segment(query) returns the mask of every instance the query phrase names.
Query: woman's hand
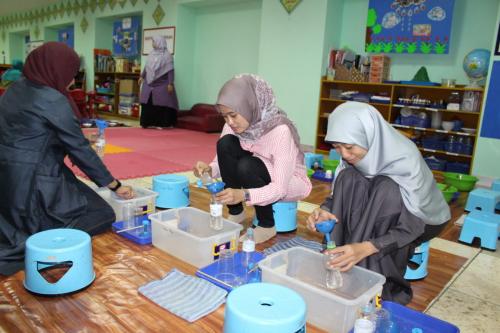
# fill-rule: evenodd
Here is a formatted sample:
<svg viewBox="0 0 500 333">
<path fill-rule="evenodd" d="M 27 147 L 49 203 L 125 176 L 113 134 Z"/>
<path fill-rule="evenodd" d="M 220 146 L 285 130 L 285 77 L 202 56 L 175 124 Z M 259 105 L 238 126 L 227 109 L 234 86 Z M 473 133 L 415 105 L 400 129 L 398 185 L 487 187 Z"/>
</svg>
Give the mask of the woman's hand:
<svg viewBox="0 0 500 333">
<path fill-rule="evenodd" d="M 349 271 L 352 267 L 365 258 L 373 254 L 378 252 L 377 248 L 369 241 L 366 241 L 361 243 L 355 243 L 342 246 L 336 248 L 332 250 L 325 251 L 326 254 L 337 254 L 337 257 L 328 262 L 328 265 L 332 267 L 337 268 L 342 272 Z"/>
<path fill-rule="evenodd" d="M 337 217 L 329 212 L 320 208 L 316 208 L 307 219 L 306 224 L 307 224 L 307 228 L 312 231 L 316 231 L 316 224 L 324 221 L 334 219 L 338 221 Z"/>
<path fill-rule="evenodd" d="M 203 173 L 206 172 L 211 176 L 212 176 L 212 171 L 211 167 L 204 162 L 200 161 L 198 161 L 193 168 L 193 172 L 196 177 L 200 178 Z"/>
<path fill-rule="evenodd" d="M 174 88 L 173 84 L 168 84 L 167 87 L 167 91 L 170 95 L 171 94 L 174 92 Z"/>
<path fill-rule="evenodd" d="M 133 190 L 131 186 L 122 185 L 115 191 L 116 195 L 120 197 L 122 199 L 130 199 L 134 198 L 135 195 Z"/>
<path fill-rule="evenodd" d="M 244 201 L 245 199 L 245 194 L 244 190 L 240 189 L 236 189 L 228 188 L 216 194 L 216 200 L 224 204 L 228 204 L 232 205 L 237 204 Z"/>
</svg>

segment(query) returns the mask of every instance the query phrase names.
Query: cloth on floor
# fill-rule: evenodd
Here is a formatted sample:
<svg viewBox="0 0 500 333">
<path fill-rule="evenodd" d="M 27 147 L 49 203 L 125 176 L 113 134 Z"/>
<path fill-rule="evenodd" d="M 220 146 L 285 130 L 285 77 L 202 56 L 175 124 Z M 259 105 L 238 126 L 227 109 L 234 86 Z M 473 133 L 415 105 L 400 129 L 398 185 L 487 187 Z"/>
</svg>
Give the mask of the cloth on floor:
<svg viewBox="0 0 500 333">
<path fill-rule="evenodd" d="M 266 256 L 279 251 L 294 247 L 300 246 L 308 248 L 318 252 L 321 252 L 323 249 L 323 245 L 315 241 L 311 241 L 300 237 L 294 237 L 292 239 L 274 244 L 274 245 L 268 248 L 264 249 L 264 253 Z"/>
<path fill-rule="evenodd" d="M 225 302 L 227 291 L 205 280 L 193 276 L 187 275 L 174 268 L 160 280 L 156 280 L 139 287 L 138 291 L 146 297 L 167 310 L 180 317 L 190 322 L 193 322 L 202 317 L 214 311 Z"/>
</svg>

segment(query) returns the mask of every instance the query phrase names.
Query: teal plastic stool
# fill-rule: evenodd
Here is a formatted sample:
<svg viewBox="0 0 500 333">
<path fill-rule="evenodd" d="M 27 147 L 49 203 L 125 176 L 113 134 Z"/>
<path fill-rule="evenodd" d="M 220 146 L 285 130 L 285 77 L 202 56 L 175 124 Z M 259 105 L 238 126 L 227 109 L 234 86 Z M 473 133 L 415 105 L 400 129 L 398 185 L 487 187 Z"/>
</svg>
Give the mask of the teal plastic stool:
<svg viewBox="0 0 500 333">
<path fill-rule="evenodd" d="M 297 202 L 277 202 L 272 205 L 276 231 L 279 232 L 290 232 L 296 230 L 297 226 Z M 255 215 L 252 223 L 257 227 L 259 222 Z"/>
<path fill-rule="evenodd" d="M 475 210 L 482 210 L 480 211 L 495 213 L 495 208 L 500 202 L 500 192 L 488 189 L 479 188 L 475 189 L 469 193 L 466 205 L 465 210 L 471 212 Z"/>
<path fill-rule="evenodd" d="M 499 191 L 500 193 L 500 179 L 495 179 L 492 184 L 491 189 L 494 191 Z"/>
<path fill-rule="evenodd" d="M 93 269 L 92 258 L 91 238 L 87 233 L 80 230 L 72 229 L 53 229 L 34 234 L 27 239 L 25 253 L 25 276 L 24 285 L 26 289 L 37 294 L 50 295 L 56 295 L 70 293 L 84 288 L 91 284 L 95 278 L 95 273 Z M 55 282 L 48 282 L 41 274 L 42 270 L 57 267 L 70 267 L 61 278 Z"/>
<path fill-rule="evenodd" d="M 169 174 L 164 174 L 153 177 L 153 191 L 158 193 L 158 196 L 156 200 L 156 206 L 160 208 L 177 208 L 189 206 L 189 181 L 186 176 Z"/>
<path fill-rule="evenodd" d="M 497 239 L 500 235 L 500 215 L 483 211 L 474 210 L 466 216 L 460 235 L 459 241 L 470 244 L 471 244 L 476 236 L 481 240 L 481 247 L 496 251 Z"/>
<path fill-rule="evenodd" d="M 319 167 L 323 167 L 323 162 L 324 156 L 321 154 L 308 153 L 310 152 L 304 154 L 305 164 L 306 168 L 311 169 L 313 169 L 314 163 L 317 162 Z"/>
<path fill-rule="evenodd" d="M 428 273 L 427 269 L 429 256 L 429 242 L 425 242 L 418 246 L 415 250 L 414 254 L 410 260 L 412 262 L 418 265 L 417 269 L 413 269 L 408 265 L 404 277 L 407 280 L 416 280 L 421 279 L 426 277 Z"/>
<path fill-rule="evenodd" d="M 306 304 L 302 297 L 294 291 L 285 287 L 279 285 L 267 283 L 250 283 L 237 288 L 231 292 L 227 298 L 225 309 L 224 326 L 224 333 L 298 333 L 305 332 L 306 316 Z"/>
</svg>

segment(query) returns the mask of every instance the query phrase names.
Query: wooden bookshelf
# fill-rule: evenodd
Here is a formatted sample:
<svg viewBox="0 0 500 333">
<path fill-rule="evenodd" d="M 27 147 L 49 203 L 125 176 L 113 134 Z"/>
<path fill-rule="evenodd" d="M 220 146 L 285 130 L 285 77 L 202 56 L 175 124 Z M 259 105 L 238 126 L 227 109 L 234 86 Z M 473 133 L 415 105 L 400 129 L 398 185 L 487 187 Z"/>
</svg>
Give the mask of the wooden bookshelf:
<svg viewBox="0 0 500 333">
<path fill-rule="evenodd" d="M 120 101 L 120 80 L 133 80 L 133 86 L 132 93 L 135 97 L 138 104 L 139 99 L 139 88 L 138 81 L 140 77 L 140 73 L 132 72 L 95 72 L 94 87 L 97 96 L 103 96 L 107 97 L 105 102 L 96 102 L 97 106 L 101 105 L 106 105 L 111 107 L 111 111 L 104 111 L 98 107 L 97 108 L 98 114 L 105 115 L 110 115 L 127 119 L 132 119 L 136 120 L 140 117 L 119 113 Z M 104 81 L 111 82 L 113 85 L 111 91 L 107 92 L 99 91 L 98 86 L 102 85 Z"/>
</svg>

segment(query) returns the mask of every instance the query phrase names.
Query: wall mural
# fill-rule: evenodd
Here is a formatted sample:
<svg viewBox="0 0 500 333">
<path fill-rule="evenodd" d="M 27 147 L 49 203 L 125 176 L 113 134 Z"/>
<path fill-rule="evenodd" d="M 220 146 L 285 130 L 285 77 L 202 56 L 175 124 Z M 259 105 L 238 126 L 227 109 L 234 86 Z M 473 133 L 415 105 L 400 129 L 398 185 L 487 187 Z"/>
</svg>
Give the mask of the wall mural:
<svg viewBox="0 0 500 333">
<path fill-rule="evenodd" d="M 449 52 L 450 39 L 454 0 L 370 0 L 367 21 L 365 51 L 369 53 L 400 53 L 445 54 Z"/>
</svg>

